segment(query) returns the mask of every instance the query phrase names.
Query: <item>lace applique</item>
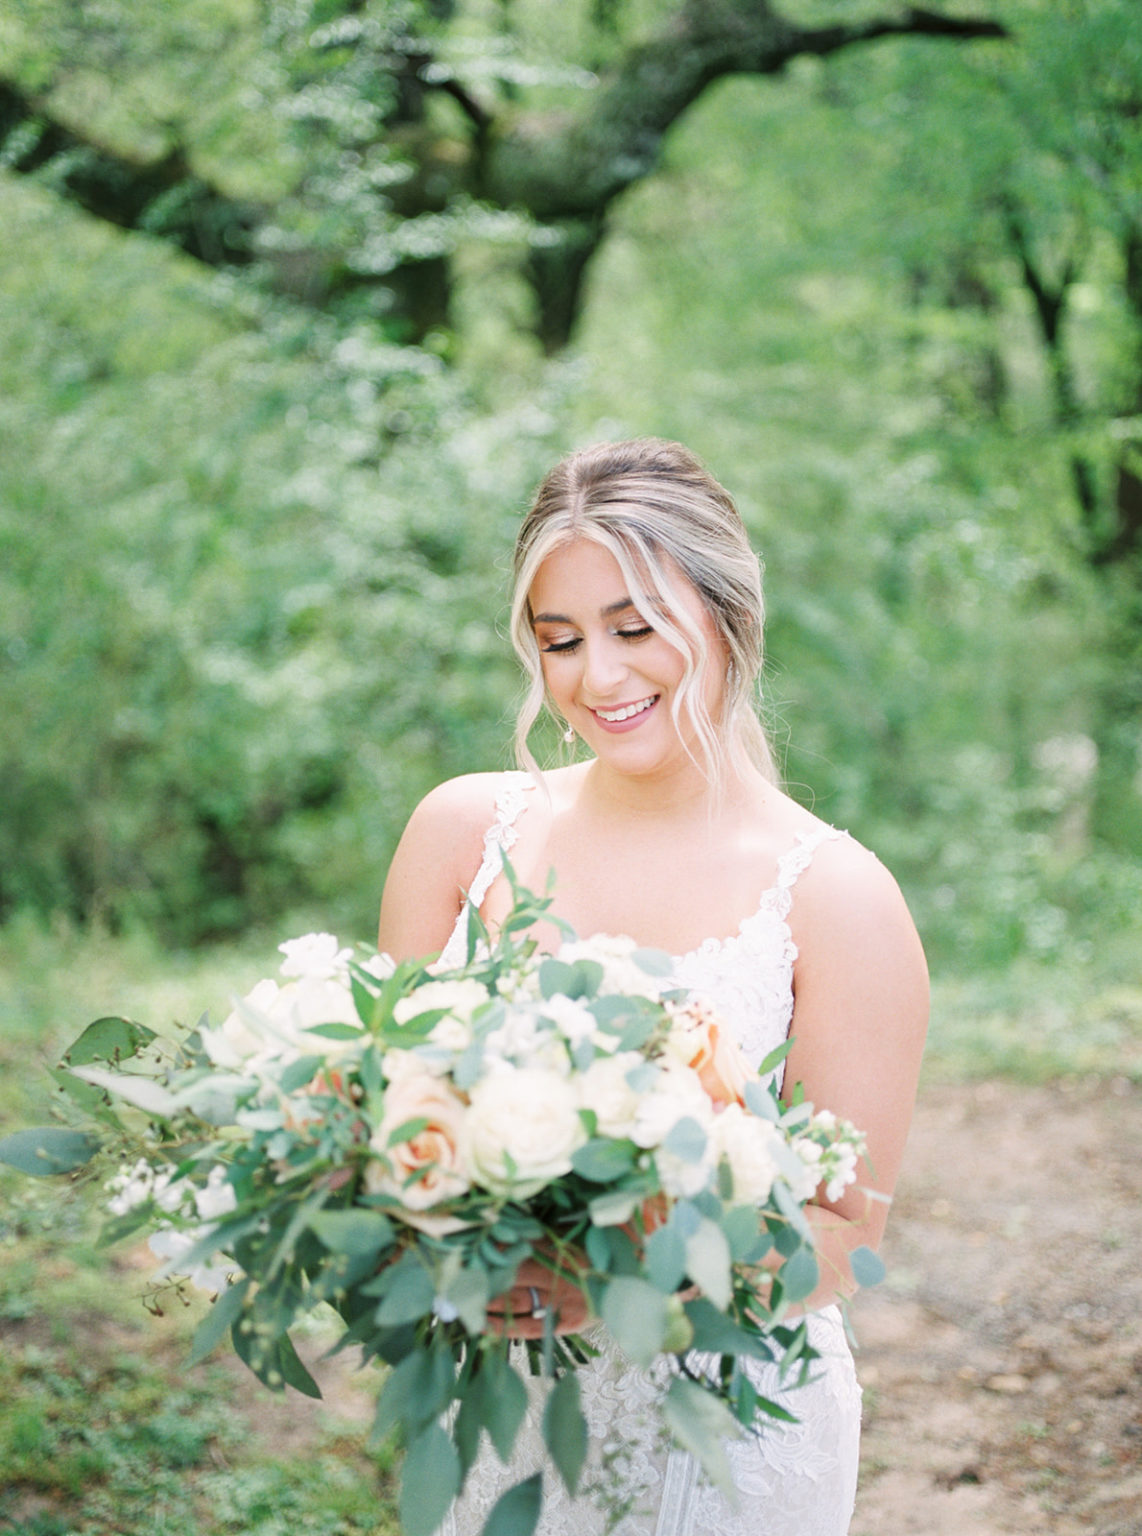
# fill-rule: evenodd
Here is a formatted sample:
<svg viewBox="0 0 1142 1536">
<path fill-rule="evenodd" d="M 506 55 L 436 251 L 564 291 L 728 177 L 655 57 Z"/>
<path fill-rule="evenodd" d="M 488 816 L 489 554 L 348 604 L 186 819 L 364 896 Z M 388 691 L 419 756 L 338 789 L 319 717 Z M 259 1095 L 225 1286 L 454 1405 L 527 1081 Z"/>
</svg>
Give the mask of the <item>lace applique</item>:
<svg viewBox="0 0 1142 1536">
<path fill-rule="evenodd" d="M 753 1067 L 786 1039 L 793 1012 L 793 971 L 798 952 L 788 922 L 796 881 L 809 865 L 818 847 L 825 841 L 848 835 L 830 827 L 821 827 L 800 836 L 796 844 L 779 859 L 776 881 L 762 896 L 756 909 L 743 920 L 737 932 L 729 937 L 706 939 L 697 949 L 675 958 L 675 976 L 681 984 L 707 997 L 733 1025 L 739 1046 Z M 780 1088 L 782 1068 L 777 1069 Z"/>
<path fill-rule="evenodd" d="M 437 962 L 442 969 L 463 965 L 467 957 L 468 923 L 469 905 L 479 910 L 495 878 L 503 868 L 503 855 L 513 847 L 518 837 L 517 821 L 526 805 L 526 795 L 534 786 L 534 781 L 526 773 L 514 772 L 508 774 L 494 801 L 494 819 L 484 835 L 482 861 L 468 891 L 464 907 Z"/>
</svg>

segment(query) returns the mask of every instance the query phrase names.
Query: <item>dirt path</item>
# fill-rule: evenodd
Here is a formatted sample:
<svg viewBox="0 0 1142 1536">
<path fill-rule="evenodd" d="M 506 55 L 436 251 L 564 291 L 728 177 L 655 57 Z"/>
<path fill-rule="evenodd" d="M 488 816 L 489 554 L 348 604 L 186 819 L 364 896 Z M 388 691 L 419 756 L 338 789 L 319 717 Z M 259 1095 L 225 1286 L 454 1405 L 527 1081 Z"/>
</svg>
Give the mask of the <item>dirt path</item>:
<svg viewBox="0 0 1142 1536">
<path fill-rule="evenodd" d="M 1028 1089 L 992 1083 L 927 1089 L 919 1107 L 885 1252 L 890 1281 L 854 1304 L 865 1405 L 863 1472 L 852 1536 L 1142 1536 L 1142 1093 L 1123 1082 Z"/>
</svg>

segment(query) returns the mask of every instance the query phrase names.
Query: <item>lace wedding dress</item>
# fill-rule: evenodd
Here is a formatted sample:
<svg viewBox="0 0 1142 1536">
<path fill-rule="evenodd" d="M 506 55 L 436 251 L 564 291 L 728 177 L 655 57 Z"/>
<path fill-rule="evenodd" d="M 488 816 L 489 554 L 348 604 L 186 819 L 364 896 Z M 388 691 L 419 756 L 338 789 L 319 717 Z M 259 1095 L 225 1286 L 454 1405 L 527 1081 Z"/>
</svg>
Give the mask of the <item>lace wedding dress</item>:
<svg viewBox="0 0 1142 1536">
<path fill-rule="evenodd" d="M 762 1434 L 729 1443 L 727 1451 L 738 1495 L 736 1510 L 706 1481 L 693 1457 L 662 1442 L 654 1424 L 653 1408 L 659 1387 L 651 1375 L 631 1367 L 611 1345 L 579 1373 L 582 1401 L 590 1432 L 591 1452 L 581 1486 L 620 1490 L 630 1510 L 613 1529 L 613 1536 L 845 1536 L 851 1519 L 857 1476 L 861 1394 L 839 1309 L 832 1305 L 810 1316 L 810 1339 L 819 1353 L 810 1383 L 786 1390 L 772 1366 L 750 1363 L 750 1374 L 761 1392 L 796 1414 L 796 1424 L 767 1426 Z M 796 950 L 788 924 L 794 884 L 824 839 L 844 835 L 825 827 L 801 838 L 780 860 L 777 880 L 730 939 L 711 938 L 675 962 L 678 981 L 708 997 L 734 1026 L 744 1055 L 755 1065 L 787 1037 L 793 1009 L 792 977 Z M 602 1502 L 582 1493 L 573 1500 L 543 1451 L 541 1420 L 547 1382 L 532 1377 L 530 1407 L 510 1466 L 503 1465 L 487 1442 L 441 1529 L 441 1536 L 477 1536 L 495 1501 L 511 1484 L 543 1468 L 544 1502 L 536 1536 L 603 1536 L 608 1522 Z M 501 856 L 513 846 L 532 782 L 528 775 L 510 773 L 496 803 L 496 818 L 485 836 L 483 861 L 468 894 L 477 909 L 501 867 Z M 448 964 L 464 963 L 468 922 L 464 911 L 441 957 Z"/>
</svg>

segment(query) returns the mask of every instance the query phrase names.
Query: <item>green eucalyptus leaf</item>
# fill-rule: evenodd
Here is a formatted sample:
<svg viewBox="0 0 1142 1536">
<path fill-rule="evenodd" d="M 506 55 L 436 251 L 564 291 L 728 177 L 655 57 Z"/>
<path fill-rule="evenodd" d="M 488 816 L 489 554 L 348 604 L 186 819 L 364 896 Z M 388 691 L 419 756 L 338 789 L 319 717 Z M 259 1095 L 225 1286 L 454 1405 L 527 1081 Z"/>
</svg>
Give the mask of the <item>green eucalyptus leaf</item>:
<svg viewBox="0 0 1142 1536">
<path fill-rule="evenodd" d="M 383 1297 L 376 1315 L 378 1324 L 388 1327 L 414 1322 L 432 1312 L 435 1299 L 435 1289 L 430 1272 L 415 1258 L 410 1255 L 396 1263 L 386 1276 Z"/>
<path fill-rule="evenodd" d="M 645 1245 L 645 1266 L 648 1277 L 657 1289 L 668 1295 L 674 1292 L 681 1284 L 686 1272 L 686 1243 L 675 1226 L 668 1225 L 657 1228 L 648 1238 Z"/>
<path fill-rule="evenodd" d="M 739 1437 L 739 1427 L 726 1405 L 697 1383 L 682 1377 L 676 1377 L 662 1400 L 662 1413 L 668 1427 L 679 1445 L 695 1457 L 731 1506 L 737 1508 L 737 1497 L 725 1448 L 725 1440 Z"/>
<path fill-rule="evenodd" d="M 882 1283 L 886 1276 L 886 1268 L 880 1256 L 874 1251 L 863 1245 L 853 1250 L 850 1256 L 850 1264 L 854 1278 L 861 1287 L 871 1287 Z"/>
<path fill-rule="evenodd" d="M 672 975 L 674 968 L 674 961 L 671 955 L 663 951 L 651 948 L 638 948 L 630 955 L 633 962 L 646 974 L 660 978 Z"/>
<path fill-rule="evenodd" d="M 820 1279 L 818 1263 L 811 1249 L 803 1247 L 787 1259 L 779 1272 L 786 1302 L 796 1302 L 806 1299 L 816 1289 Z"/>
<path fill-rule="evenodd" d="M 277 1357 L 277 1368 L 285 1383 L 305 1395 L 315 1399 L 322 1398 L 321 1389 L 298 1355 L 291 1339 L 288 1333 L 282 1335 L 278 1342 Z"/>
<path fill-rule="evenodd" d="M 692 1347 L 699 1352 L 724 1355 L 739 1355 L 771 1362 L 774 1357 L 774 1350 L 764 1337 L 741 1326 L 703 1297 L 698 1297 L 685 1303 L 684 1310 L 693 1328 Z"/>
<path fill-rule="evenodd" d="M 768 1235 L 764 1232 L 757 1210 L 750 1206 L 736 1206 L 725 1213 L 720 1223 L 728 1242 L 733 1260 L 738 1263 L 756 1263 L 772 1245 Z"/>
<path fill-rule="evenodd" d="M 404 1536 L 433 1536 L 441 1524 L 460 1485 L 460 1461 L 450 1438 L 440 1424 L 432 1423 L 409 1444 L 402 1469 L 399 1505 L 401 1525 Z"/>
<path fill-rule="evenodd" d="M 588 1202 L 592 1223 L 598 1227 L 617 1227 L 629 1222 L 639 1207 L 641 1196 L 632 1192 L 617 1190 L 594 1197 Z"/>
<path fill-rule="evenodd" d="M 454 1365 L 449 1351 L 417 1345 L 397 1363 L 387 1377 L 379 1397 L 370 1439 L 374 1446 L 383 1442 L 396 1427 L 407 1442 L 443 1413 L 451 1400 L 454 1377 Z"/>
<path fill-rule="evenodd" d="M 0 1139 L 0 1160 L 29 1175 L 40 1177 L 70 1172 L 87 1164 L 101 1146 L 100 1139 L 86 1132 L 59 1127 L 44 1127 L 22 1130 Z"/>
<path fill-rule="evenodd" d="M 346 1041 L 359 1040 L 363 1034 L 359 1025 L 338 1021 L 328 1023 L 306 1026 L 305 1032 L 329 1040 L 342 1042 Z"/>
<path fill-rule="evenodd" d="M 388 1248 L 394 1240 L 394 1230 L 391 1221 L 382 1212 L 358 1208 L 342 1210 L 318 1210 L 309 1215 L 306 1225 L 331 1252 L 360 1257 L 379 1253 Z"/>
<path fill-rule="evenodd" d="M 606 1286 L 601 1309 L 602 1319 L 626 1356 L 637 1366 L 646 1369 L 663 1350 L 668 1326 L 667 1298 L 654 1286 L 637 1277 L 619 1275 Z"/>
<path fill-rule="evenodd" d="M 638 1150 L 633 1142 L 600 1137 L 589 1140 L 572 1154 L 572 1168 L 582 1177 L 593 1183 L 613 1183 L 629 1172 L 634 1164 Z"/>
<path fill-rule="evenodd" d="M 249 1278 L 243 1278 L 223 1291 L 214 1302 L 195 1332 L 187 1365 L 192 1367 L 200 1363 L 208 1357 L 241 1315 L 243 1304 L 251 1283 Z"/>
<path fill-rule="evenodd" d="M 746 1105 L 750 1112 L 764 1120 L 775 1124 L 781 1119 L 781 1108 L 768 1086 L 760 1080 L 747 1082 L 744 1092 Z"/>
<path fill-rule="evenodd" d="M 686 1242 L 686 1268 L 691 1278 L 717 1308 L 726 1309 L 732 1297 L 731 1258 L 730 1246 L 720 1226 L 707 1218 L 702 1218 L 697 1230 Z"/>
<path fill-rule="evenodd" d="M 531 1536 L 537 1525 L 542 1505 L 542 1473 L 537 1473 L 508 1489 L 497 1501 L 483 1528 L 481 1536 Z"/>
<path fill-rule="evenodd" d="M 84 1065 L 72 1068 L 76 1076 L 113 1094 L 118 1098 L 152 1115 L 162 1118 L 169 1118 L 177 1111 L 177 1104 L 173 1095 L 153 1078 L 91 1065 Z"/>
<path fill-rule="evenodd" d="M 505 1354 L 497 1350 L 487 1354 L 482 1370 L 484 1399 L 484 1425 L 501 1460 L 506 1463 L 510 1461 L 517 1433 L 527 1411 L 527 1392 L 523 1382 Z"/>
<path fill-rule="evenodd" d="M 787 1058 L 793 1047 L 794 1042 L 793 1038 L 789 1037 L 767 1055 L 759 1065 L 757 1070 L 760 1077 L 766 1077 L 771 1073 Z"/>
<path fill-rule="evenodd" d="M 449 1279 L 442 1291 L 443 1296 L 455 1309 L 466 1330 L 473 1335 L 482 1334 L 486 1325 L 486 1310 L 490 1297 L 490 1287 L 487 1273 L 479 1264 L 460 1269 Z"/>
<path fill-rule="evenodd" d="M 109 1016 L 94 1020 L 62 1056 L 64 1062 L 69 1068 L 101 1061 L 115 1063 L 132 1056 L 156 1038 L 155 1033 L 144 1026 L 121 1017 Z"/>
<path fill-rule="evenodd" d="M 550 1393 L 544 1410 L 543 1423 L 544 1440 L 553 1461 L 571 1495 L 575 1496 L 588 1448 L 588 1429 L 581 1406 L 578 1376 L 573 1372 L 568 1372 L 558 1379 Z"/>
<path fill-rule="evenodd" d="M 698 1164 L 705 1154 L 708 1142 L 707 1134 L 700 1124 L 692 1117 L 686 1116 L 677 1121 L 663 1141 L 663 1148 L 684 1162 Z"/>
<path fill-rule="evenodd" d="M 310 1084 L 324 1064 L 324 1058 L 318 1055 L 307 1055 L 299 1058 L 290 1063 L 283 1069 L 279 1081 L 279 1087 L 283 1093 L 290 1094 Z"/>
</svg>

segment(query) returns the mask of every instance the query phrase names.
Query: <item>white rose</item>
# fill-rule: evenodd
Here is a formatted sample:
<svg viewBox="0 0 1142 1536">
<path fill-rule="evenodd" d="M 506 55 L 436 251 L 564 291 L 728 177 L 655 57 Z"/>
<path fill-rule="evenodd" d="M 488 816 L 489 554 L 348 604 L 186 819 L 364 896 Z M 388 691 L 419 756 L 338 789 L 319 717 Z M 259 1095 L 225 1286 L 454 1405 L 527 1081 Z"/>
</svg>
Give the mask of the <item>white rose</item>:
<svg viewBox="0 0 1142 1536">
<path fill-rule="evenodd" d="M 557 1073 L 539 1068 L 507 1068 L 479 1081 L 473 1089 L 462 1138 L 463 1162 L 472 1181 L 496 1193 L 525 1199 L 571 1169 L 571 1155 L 584 1139 L 576 1092 L 569 1082 Z"/>
<path fill-rule="evenodd" d="M 768 1199 L 774 1180 L 780 1171 L 774 1155 L 774 1145 L 782 1141 L 781 1132 L 771 1123 L 749 1113 L 736 1104 L 731 1104 L 715 1117 L 710 1131 L 717 1160 L 728 1162 L 733 1184 L 733 1199 L 735 1204 L 759 1206 Z"/>
<path fill-rule="evenodd" d="M 659 1146 L 678 1122 L 686 1118 L 694 1119 L 705 1128 L 713 1118 L 712 1106 L 696 1072 L 672 1059 L 668 1058 L 659 1063 L 659 1072 L 653 1087 L 639 1096 L 633 1139 L 641 1146 L 648 1148 Z"/>
<path fill-rule="evenodd" d="M 551 1021 L 573 1048 L 593 1038 L 599 1028 L 594 1016 L 584 1004 L 577 1000 L 558 994 L 542 1002 L 541 1009 L 543 1016 Z"/>
<path fill-rule="evenodd" d="M 315 1026 L 340 1023 L 360 1028 L 361 1024 L 349 985 L 331 978 L 304 976 L 281 987 L 267 1010 L 272 1021 L 289 1034 L 302 1034 Z M 313 1048 L 313 1041 L 302 1040 L 295 1042 L 304 1048 Z"/>
<path fill-rule="evenodd" d="M 325 1055 L 336 1054 L 340 1044 L 307 1033 L 313 1026 L 341 1023 L 361 1027 L 349 987 L 341 981 L 309 975 L 279 985 L 270 979 L 259 982 L 216 1030 L 202 1029 L 201 1034 L 205 1050 L 215 1065 L 234 1070 L 256 1070 L 274 1060 L 289 1061 L 316 1051 Z"/>
<path fill-rule="evenodd" d="M 207 1229 L 203 1228 L 196 1231 L 181 1232 L 166 1228 L 155 1233 L 148 1239 L 148 1246 L 156 1256 L 165 1260 L 159 1275 L 183 1275 L 197 1288 L 216 1294 L 226 1290 L 232 1276 L 240 1272 L 237 1265 L 225 1258 L 219 1264 L 209 1265 L 201 1263 L 187 1266 L 180 1263 L 201 1238 Z"/>
<path fill-rule="evenodd" d="M 225 1168 L 221 1165 L 216 1165 L 210 1170 L 206 1185 L 195 1190 L 194 1198 L 197 1214 L 203 1221 L 213 1221 L 235 1210 L 237 1202 L 233 1186 L 227 1181 Z"/>
<path fill-rule="evenodd" d="M 603 967 L 603 978 L 600 989 L 601 994 L 643 997 L 658 1001 L 664 987 L 670 984 L 669 979 L 650 975 L 632 958 L 640 946 L 627 936 L 600 934 L 587 939 L 571 941 L 562 945 L 558 952 L 558 959 L 570 964 L 582 959 L 595 961 Z"/>
<path fill-rule="evenodd" d="M 489 1001 L 489 994 L 482 984 L 469 977 L 452 980 L 435 980 L 424 983 L 406 997 L 399 1000 L 393 1008 L 394 1022 L 404 1024 L 421 1014 L 431 1011 L 442 1010 L 456 1019 L 468 1022 L 476 1009 Z"/>
<path fill-rule="evenodd" d="M 234 1009 L 217 1029 L 202 1028 L 201 1033 L 204 1048 L 214 1065 L 232 1069 L 242 1069 L 250 1059 L 266 1053 L 272 1037 L 265 1023 L 266 1012 L 279 992 L 278 983 L 270 978 L 258 982 L 243 1001 L 243 1005 Z"/>
<path fill-rule="evenodd" d="M 285 957 L 279 970 L 285 977 L 321 980 L 335 979 L 345 982 L 348 978 L 348 963 L 352 956 L 352 949 L 340 947 L 337 937 L 328 933 L 313 933 L 281 943 L 278 948 Z"/>
<path fill-rule="evenodd" d="M 701 1157 L 695 1159 L 683 1158 L 665 1147 L 658 1147 L 654 1153 L 654 1160 L 663 1192 L 671 1198 L 693 1198 L 711 1185 L 716 1165 L 712 1143 L 708 1135 Z"/>
<path fill-rule="evenodd" d="M 577 1081 L 582 1105 L 596 1115 L 598 1134 L 611 1137 L 628 1138 L 634 1134 L 641 1095 L 630 1086 L 627 1075 L 644 1063 L 637 1052 L 623 1052 L 612 1056 L 597 1056 Z"/>
</svg>

